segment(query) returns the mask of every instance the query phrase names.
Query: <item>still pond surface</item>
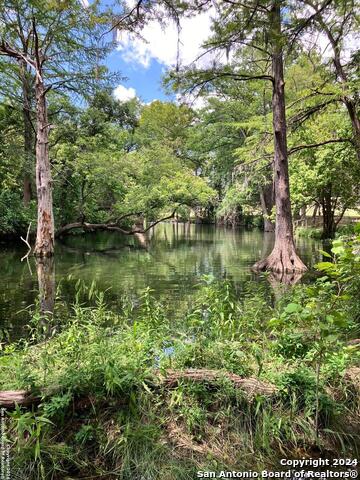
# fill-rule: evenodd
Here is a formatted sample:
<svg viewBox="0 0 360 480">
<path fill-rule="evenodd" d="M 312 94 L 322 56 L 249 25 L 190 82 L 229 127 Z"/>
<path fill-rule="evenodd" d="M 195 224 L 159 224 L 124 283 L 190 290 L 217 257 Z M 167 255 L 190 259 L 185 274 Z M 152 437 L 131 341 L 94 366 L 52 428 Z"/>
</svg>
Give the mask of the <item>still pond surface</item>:
<svg viewBox="0 0 360 480">
<path fill-rule="evenodd" d="M 75 283 L 80 280 L 89 286 L 95 280 L 97 289 L 103 291 L 108 290 L 107 297 L 110 307 L 116 309 L 125 293 L 136 297 L 147 287 L 151 288 L 154 295 L 165 303 L 173 305 L 175 311 L 180 303 L 190 304 L 203 275 L 212 275 L 217 278 L 229 278 L 238 285 L 248 282 L 266 282 L 266 280 L 251 272 L 250 267 L 271 250 L 273 243 L 273 234 L 265 234 L 259 230 L 248 230 L 190 224 L 160 224 L 150 233 L 147 249 L 141 248 L 135 239 L 121 236 L 115 233 L 104 232 L 82 236 L 73 236 L 56 245 L 55 274 L 59 297 L 70 304 L 74 299 Z M 21 263 L 21 258 L 24 254 L 24 246 L 0 245 L 0 263 L 1 267 L 0 288 L 0 342 L 5 332 L 14 339 L 26 334 L 26 324 L 29 319 L 29 313 L 25 308 L 34 304 L 38 297 L 38 282 L 34 258 Z M 297 242 L 298 252 L 309 267 L 320 260 L 320 243 L 311 239 L 299 238 Z"/>
</svg>

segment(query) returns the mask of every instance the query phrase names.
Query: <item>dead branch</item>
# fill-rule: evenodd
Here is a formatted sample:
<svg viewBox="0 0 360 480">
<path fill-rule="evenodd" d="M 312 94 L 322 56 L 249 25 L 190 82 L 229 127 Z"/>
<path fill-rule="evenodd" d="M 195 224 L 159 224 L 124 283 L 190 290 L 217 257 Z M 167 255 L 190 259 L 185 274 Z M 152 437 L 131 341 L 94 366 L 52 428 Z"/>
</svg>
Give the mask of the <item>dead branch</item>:
<svg viewBox="0 0 360 480">
<path fill-rule="evenodd" d="M 30 254 L 32 249 L 30 244 L 29 243 L 29 237 L 31 225 L 32 222 L 30 222 L 27 232 L 26 239 L 25 239 L 22 237 L 19 238 L 26 244 L 28 248 L 28 252 L 21 258 L 21 262 L 25 259 L 27 259 Z"/>
<path fill-rule="evenodd" d="M 250 399 L 257 395 L 271 396 L 277 392 L 277 388 L 273 385 L 267 382 L 254 377 L 243 378 L 235 374 L 216 370 L 200 369 L 188 369 L 181 371 L 171 370 L 167 370 L 163 379 L 163 384 L 170 388 L 174 387 L 179 384 L 182 380 L 188 380 L 200 383 L 215 383 L 223 378 L 229 379 L 235 388 L 243 391 L 246 395 Z"/>
</svg>

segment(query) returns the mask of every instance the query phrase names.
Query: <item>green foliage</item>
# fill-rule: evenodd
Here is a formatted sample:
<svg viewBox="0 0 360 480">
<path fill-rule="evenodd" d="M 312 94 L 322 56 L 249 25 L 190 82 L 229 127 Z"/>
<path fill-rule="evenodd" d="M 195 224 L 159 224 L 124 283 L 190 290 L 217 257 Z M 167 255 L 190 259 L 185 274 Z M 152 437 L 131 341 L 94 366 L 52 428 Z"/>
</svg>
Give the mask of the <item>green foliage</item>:
<svg viewBox="0 0 360 480">
<path fill-rule="evenodd" d="M 27 367 L 31 363 L 32 389 L 52 392 L 34 412 L 15 411 L 10 420 L 12 437 L 16 447 L 15 467 L 21 470 L 26 462 L 29 478 L 66 472 L 73 468 L 88 474 L 102 475 L 115 469 L 119 478 L 127 479 L 147 475 L 157 478 L 166 470 L 180 472 L 179 477 L 189 479 L 199 465 L 205 470 L 214 460 L 228 469 L 261 468 L 272 465 L 278 455 L 289 455 L 297 449 L 310 447 L 315 441 L 320 449 L 329 447 L 345 455 L 348 448 L 355 448 L 350 431 L 357 428 L 358 399 L 349 396 L 343 377 L 348 367 L 359 365 L 360 353 L 356 346 L 347 346 L 348 339 L 359 334 L 358 298 L 359 294 L 359 237 L 337 240 L 333 245 L 334 262 L 322 262 L 319 266 L 322 276 L 312 284 L 296 286 L 271 307 L 261 286 L 252 284 L 240 293 L 230 282 L 220 282 L 209 276 L 204 278 L 193 306 L 179 318 L 169 315 L 167 308 L 152 297 L 150 289 L 145 290 L 137 304 L 126 298 L 120 313 L 110 312 L 94 286 L 85 294 L 97 299 L 94 307 L 85 307 L 77 303 L 56 335 L 38 345 L 22 343 L 9 346 L 0 355 L 0 389 L 29 387 Z M 257 376 L 276 384 L 278 392 L 269 404 L 261 395 L 251 404 L 225 377 L 212 385 L 182 381 L 172 389 L 164 388 L 159 379 L 169 369 L 201 368 L 232 372 L 244 377 Z M 175 457 L 171 444 L 184 441 L 188 446 Z M 256 459 L 245 460 L 254 448 L 258 453 Z M 190 451 L 198 445 L 196 465 Z M 50 461 L 51 448 L 56 456 Z M 347 431 L 346 421 L 352 425 Z"/>
<path fill-rule="evenodd" d="M 61 205 L 56 216 L 60 224 L 72 222 L 78 217 L 93 223 L 102 223 L 119 219 L 119 224 L 125 226 L 140 217 L 153 221 L 166 216 L 183 206 L 188 209 L 201 206 L 206 207 L 214 198 L 214 192 L 208 185 L 204 178 L 194 175 L 191 162 L 184 159 L 186 136 L 191 120 L 190 111 L 170 104 L 156 102 L 142 109 L 138 127 L 136 115 L 129 117 L 129 112 L 134 112 L 136 105 L 127 103 L 121 104 L 106 97 L 102 105 L 96 96 L 91 106 L 79 114 L 78 123 L 74 125 L 73 121 L 60 127 L 53 132 L 54 137 L 62 136 L 63 140 L 58 143 L 55 149 L 57 164 L 55 181 L 59 181 L 59 186 L 55 194 L 55 206 Z M 174 131 L 169 133 L 166 139 L 161 136 L 163 122 L 169 124 L 169 114 L 172 118 L 171 124 Z M 67 200 L 66 205 L 61 204 L 65 191 Z M 99 91 L 98 95 L 101 99 L 106 94 Z M 151 125 L 149 119 L 155 116 Z"/>
<path fill-rule="evenodd" d="M 360 363 L 359 347 L 347 343 L 360 332 L 360 239 L 357 225 L 333 242 L 331 254 L 322 251 L 325 260 L 317 265 L 318 277 L 313 283 L 296 286 L 281 298 L 273 299 L 256 281 L 240 292 L 231 282 L 205 277 L 194 302 L 185 314 L 177 314 L 153 298 L 149 288 L 135 301 L 125 298 L 121 311 L 109 310 L 93 283 L 88 289 L 79 284 L 74 306 L 65 309 L 60 322 L 54 324 L 35 310 L 30 326 L 30 340 L 3 346 L 0 352 L 0 389 L 25 388 L 42 395 L 41 404 L 27 411 L 18 407 L 8 417 L 14 475 L 30 479 L 115 477 L 126 480 L 155 479 L 193 479 L 198 469 L 257 469 L 274 465 L 279 457 L 304 454 L 316 444 L 320 451 L 353 455 L 358 447 L 359 401 L 346 384 L 344 372 Z M 304 9 L 297 3 L 283 9 L 281 32 L 275 32 L 271 12 L 263 2 L 220 2 L 212 26 L 211 48 L 228 54 L 228 63 L 214 61 L 210 69 L 184 68 L 171 77 L 176 89 L 192 90 L 194 86 L 209 97 L 200 111 L 162 101 L 142 106 L 137 99 L 122 104 L 113 98 L 106 69 L 99 63 L 109 49 L 99 41 L 115 15 L 99 13 L 100 2 L 93 2 L 85 10 L 81 2 L 32 0 L 26 3 L 7 1 L 0 6 L 0 38 L 18 49 L 24 47 L 19 29 L 31 34 L 30 51 L 35 37 L 34 24 L 46 53 L 46 77 L 51 124 L 50 147 L 57 226 L 72 222 L 113 223 L 128 229 L 137 220 L 153 222 L 178 212 L 183 218 L 207 213 L 227 222 L 259 212 L 259 194 L 271 185 L 273 149 L 271 87 L 270 56 L 292 46 L 285 59 L 291 186 L 294 213 L 317 204 L 326 218 L 323 235 L 333 236 L 340 216 L 350 207 L 358 208 L 360 172 L 350 120 L 338 103 L 350 98 L 357 109 L 358 74 L 355 67 L 358 54 L 344 67 L 352 78 L 339 81 L 317 53 L 296 42 L 312 23 L 302 17 Z M 1 57 L 0 76 L 6 79 L 0 105 L 0 233 L 18 234 L 34 221 L 35 201 L 25 208 L 22 203 L 22 187 L 25 174 L 34 181 L 33 154 L 24 155 L 23 121 L 17 102 L 21 95 L 22 63 Z M 188 368 L 214 369 L 272 382 L 278 389 L 271 401 L 259 394 L 250 400 L 225 377 L 213 383 L 181 381 L 170 390 L 160 380 L 167 370 Z M 357 22 L 341 3 L 328 7 L 346 23 L 329 27 L 341 35 Z M 141 25 L 154 16 L 156 2 L 139 2 L 137 12 Z M 189 14 L 209 3 L 184 1 L 174 5 Z M 83 95 L 86 105 L 58 93 L 65 88 Z M 267 205 L 263 216 L 274 218 L 273 205 Z M 299 235 L 317 236 L 314 230 L 298 230 Z"/>
<path fill-rule="evenodd" d="M 322 229 L 311 227 L 298 227 L 296 230 L 296 235 L 307 238 L 320 239 L 322 238 Z"/>
<path fill-rule="evenodd" d="M 23 202 L 18 192 L 15 192 L 7 190 L 2 190 L 0 193 L 0 231 L 2 234 L 13 235 L 21 233 L 25 235 L 29 224 L 32 223 L 32 231 L 36 223 L 36 206 L 33 202 L 28 208 L 24 208 Z"/>
</svg>

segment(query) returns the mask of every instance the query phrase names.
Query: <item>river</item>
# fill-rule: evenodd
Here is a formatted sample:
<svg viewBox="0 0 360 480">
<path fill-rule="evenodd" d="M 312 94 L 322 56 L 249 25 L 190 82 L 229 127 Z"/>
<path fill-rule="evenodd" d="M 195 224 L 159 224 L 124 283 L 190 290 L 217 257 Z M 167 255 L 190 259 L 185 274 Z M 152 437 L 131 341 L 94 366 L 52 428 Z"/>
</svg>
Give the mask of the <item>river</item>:
<svg viewBox="0 0 360 480">
<path fill-rule="evenodd" d="M 111 308 L 117 308 L 124 293 L 137 297 L 147 286 L 153 290 L 153 295 L 165 302 L 174 306 L 175 311 L 180 304 L 190 304 L 203 275 L 211 275 L 217 278 L 230 278 L 236 285 L 241 285 L 245 282 L 266 282 L 266 280 L 251 272 L 250 267 L 272 249 L 273 235 L 264 233 L 257 229 L 251 230 L 225 228 L 205 225 L 165 223 L 157 225 L 149 236 L 147 248 L 141 248 L 135 238 L 120 236 L 116 233 L 102 232 L 91 234 L 67 237 L 64 241 L 56 244 L 55 267 L 55 274 L 58 297 L 64 302 L 70 304 L 74 299 L 76 284 L 79 280 L 88 287 L 94 281 L 98 290 L 107 291 L 106 296 Z M 29 306 L 34 305 L 38 297 L 38 281 L 35 260 L 30 257 L 29 262 L 20 260 L 26 251 L 23 245 L 11 246 L 0 243 L 0 261 L 1 267 L 0 290 L 0 341 L 6 337 L 18 338 L 27 334 L 26 325 L 29 319 Z M 310 268 L 320 259 L 320 243 L 312 239 L 298 238 L 297 243 L 298 253 Z"/>
</svg>

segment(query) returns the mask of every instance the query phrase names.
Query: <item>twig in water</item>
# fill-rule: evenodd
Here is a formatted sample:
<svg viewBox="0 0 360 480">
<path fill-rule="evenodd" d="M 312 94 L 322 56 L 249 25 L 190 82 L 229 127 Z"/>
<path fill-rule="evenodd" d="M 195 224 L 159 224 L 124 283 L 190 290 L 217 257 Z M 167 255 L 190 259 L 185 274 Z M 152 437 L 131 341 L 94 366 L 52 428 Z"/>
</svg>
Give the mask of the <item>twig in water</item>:
<svg viewBox="0 0 360 480">
<path fill-rule="evenodd" d="M 32 272 L 28 257 L 29 257 L 30 254 L 32 249 L 30 244 L 29 243 L 29 237 L 31 225 L 31 221 L 30 223 L 27 232 L 26 239 L 25 239 L 22 237 L 20 237 L 22 241 L 26 244 L 28 248 L 28 252 L 21 258 L 21 263 L 25 258 L 27 261 L 27 262 L 31 276 L 32 274 Z"/>
</svg>

